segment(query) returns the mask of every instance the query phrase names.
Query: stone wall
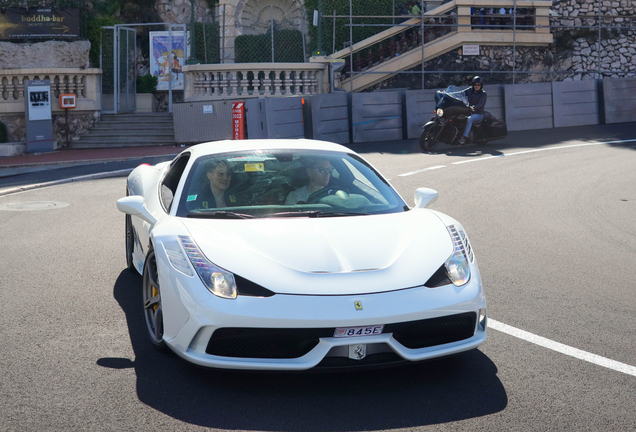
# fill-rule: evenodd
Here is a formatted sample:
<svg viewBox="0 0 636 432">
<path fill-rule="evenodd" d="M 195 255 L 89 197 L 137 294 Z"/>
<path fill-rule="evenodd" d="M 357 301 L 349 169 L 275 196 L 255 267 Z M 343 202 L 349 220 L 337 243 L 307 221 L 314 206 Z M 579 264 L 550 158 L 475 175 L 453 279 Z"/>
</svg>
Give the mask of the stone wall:
<svg viewBox="0 0 636 432">
<path fill-rule="evenodd" d="M 51 68 L 87 68 L 89 65 L 89 60 L 90 42 L 86 41 L 64 42 L 66 41 L 45 41 L 47 42 L 24 43 L 0 42 L 0 69 L 19 69 L 40 68 L 44 67 Z"/>
<path fill-rule="evenodd" d="M 191 0 L 156 0 L 155 9 L 161 18 L 163 22 L 175 24 L 190 24 L 191 20 Z M 210 8 L 206 0 L 195 0 L 195 21 L 198 22 L 208 23 L 214 21 L 214 10 Z"/>
<path fill-rule="evenodd" d="M 565 0 L 553 2 L 552 12 L 555 17 L 560 17 L 553 22 L 566 26 L 593 26 L 598 25 L 599 4 L 602 17 L 602 24 L 613 28 L 602 30 L 599 48 L 599 30 L 594 28 L 584 29 L 572 29 L 554 30 L 558 40 L 557 47 L 567 53 L 571 61 L 569 69 L 575 72 L 567 79 L 594 79 L 599 75 L 595 73 L 598 69 L 613 72 L 604 73 L 603 76 L 614 78 L 635 76 L 636 70 L 636 32 L 623 27 L 636 25 L 636 20 L 630 16 L 636 14 L 636 0 Z"/>
<path fill-rule="evenodd" d="M 79 140 L 81 135 L 87 133 L 89 130 L 100 117 L 100 111 L 95 112 L 69 113 L 68 117 L 70 126 L 70 140 L 74 141 Z M 26 142 L 26 131 L 25 118 L 24 114 L 7 114 L 5 115 L 0 115 L 0 122 L 3 122 L 7 127 L 9 142 Z M 53 128 L 53 138 L 58 142 L 57 148 L 65 146 L 66 140 L 66 119 L 64 114 L 52 114 Z"/>
<path fill-rule="evenodd" d="M 636 25 L 636 20 L 628 16 L 636 14 L 636 0 L 601 0 L 603 25 L 612 27 L 603 30 L 599 49 L 597 28 L 553 28 L 554 43 L 547 47 L 517 46 L 514 58 L 516 71 L 531 71 L 515 75 L 515 83 L 524 83 L 597 79 L 599 67 L 604 72 L 600 74 L 605 78 L 636 77 L 636 31 L 623 27 Z M 459 48 L 426 63 L 425 88 L 439 88 L 454 84 L 468 84 L 472 75 L 463 71 L 481 71 L 489 83 L 509 84 L 513 82 L 513 73 L 503 73 L 513 70 L 513 50 L 511 46 L 487 46 L 481 45 L 479 56 L 464 56 Z M 593 26 L 598 24 L 598 0 L 565 0 L 553 2 L 551 24 L 566 26 Z M 390 88 L 420 89 L 423 78 L 418 74 L 399 74 L 394 77 L 367 90 Z M 457 71 L 438 75 L 433 71 Z M 422 67 L 416 67 L 412 71 L 419 71 Z"/>
</svg>

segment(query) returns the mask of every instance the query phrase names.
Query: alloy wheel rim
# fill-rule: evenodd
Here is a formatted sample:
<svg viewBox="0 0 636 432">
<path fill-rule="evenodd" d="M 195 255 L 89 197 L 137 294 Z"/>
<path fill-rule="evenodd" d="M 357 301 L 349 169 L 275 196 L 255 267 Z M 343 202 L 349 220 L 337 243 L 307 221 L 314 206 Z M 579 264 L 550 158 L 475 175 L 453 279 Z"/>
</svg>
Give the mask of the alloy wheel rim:
<svg viewBox="0 0 636 432">
<path fill-rule="evenodd" d="M 145 273 L 144 284 L 144 313 L 149 335 L 155 344 L 162 342 L 163 336 L 163 323 L 160 286 L 159 286 L 156 262 L 153 254 L 148 261 L 148 268 Z"/>
</svg>

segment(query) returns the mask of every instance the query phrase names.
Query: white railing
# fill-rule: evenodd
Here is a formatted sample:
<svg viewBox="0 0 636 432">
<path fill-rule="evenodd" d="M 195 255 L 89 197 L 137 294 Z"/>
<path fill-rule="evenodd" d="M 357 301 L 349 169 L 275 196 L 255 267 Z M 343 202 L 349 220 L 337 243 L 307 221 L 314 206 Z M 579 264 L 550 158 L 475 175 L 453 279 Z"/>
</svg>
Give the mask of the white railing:
<svg viewBox="0 0 636 432">
<path fill-rule="evenodd" d="M 235 64 L 213 64 L 184 66 L 183 71 L 185 75 L 185 100 L 245 98 L 264 96 L 297 96 L 323 93 L 326 65 L 319 63 L 239 63 Z"/>
<path fill-rule="evenodd" d="M 101 99 L 100 78 L 102 73 L 102 69 L 60 68 L 40 69 L 10 69 L 0 70 L 0 113 L 24 113 L 25 109 L 24 95 L 25 81 L 30 80 L 50 80 L 52 98 L 51 107 L 54 112 L 59 110 L 58 98 L 60 94 L 75 94 L 77 98 L 77 106 L 76 111 L 96 111 L 101 109 Z"/>
</svg>

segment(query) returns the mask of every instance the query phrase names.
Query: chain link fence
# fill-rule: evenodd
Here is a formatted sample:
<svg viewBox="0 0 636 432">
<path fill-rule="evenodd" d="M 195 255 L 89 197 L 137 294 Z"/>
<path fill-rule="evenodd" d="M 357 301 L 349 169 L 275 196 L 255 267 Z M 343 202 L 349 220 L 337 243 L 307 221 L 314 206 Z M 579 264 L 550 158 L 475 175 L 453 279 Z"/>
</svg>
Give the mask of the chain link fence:
<svg viewBox="0 0 636 432">
<path fill-rule="evenodd" d="M 456 8 L 433 15 L 424 13 L 448 2 L 355 2 L 335 0 L 307 0 L 307 9 L 322 7 L 320 25 L 309 29 L 309 45 L 312 50 L 321 49 L 323 54 L 334 54 L 346 62 L 341 79 L 345 81 L 354 76 L 379 74 L 387 78 L 362 90 L 440 88 L 452 83 L 466 84 L 477 74 L 483 76 L 491 83 L 526 83 L 636 76 L 636 3 L 627 1 L 585 0 L 553 1 L 547 18 L 543 9 L 538 15 L 536 7 L 516 7 L 516 2 L 508 2 L 502 7 L 471 7 L 468 15 Z M 425 52 L 432 42 L 454 32 L 468 29 L 472 32 L 512 33 L 511 42 L 489 45 L 477 42 L 477 52 L 464 52 L 461 46 L 428 60 Z M 385 67 L 379 72 L 378 67 L 391 59 L 420 50 L 419 63 L 405 69 L 392 69 Z M 347 53 L 348 48 L 366 38 L 385 30 L 399 28 L 394 35 L 360 49 L 356 48 Z M 518 41 L 526 34 L 548 31 L 553 35 L 553 42 L 536 46 Z M 412 23 L 414 7 L 419 16 L 416 24 Z"/>
</svg>

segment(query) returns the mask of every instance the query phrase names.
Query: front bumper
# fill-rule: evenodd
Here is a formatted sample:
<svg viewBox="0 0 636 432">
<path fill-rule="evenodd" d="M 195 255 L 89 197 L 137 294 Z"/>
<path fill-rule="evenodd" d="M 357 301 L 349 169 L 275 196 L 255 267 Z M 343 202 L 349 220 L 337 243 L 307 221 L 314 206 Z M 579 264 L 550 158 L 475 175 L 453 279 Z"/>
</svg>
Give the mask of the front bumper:
<svg viewBox="0 0 636 432">
<path fill-rule="evenodd" d="M 377 354 L 376 358 L 410 361 L 420 361 L 454 354 L 476 348 L 486 340 L 485 300 L 477 267 L 473 264 L 471 281 L 463 287 L 459 288 L 452 285 L 436 288 L 421 287 L 377 294 L 333 296 L 285 295 L 280 294 L 266 298 L 240 296 L 235 300 L 221 299 L 210 294 L 202 301 L 200 296 L 197 302 L 182 302 L 183 307 L 188 310 L 189 316 L 185 323 L 173 337 L 164 334 L 165 341 L 179 356 L 197 365 L 219 368 L 253 370 L 304 370 L 322 366 L 326 360 L 337 358 L 347 360 L 347 366 L 363 365 L 368 359 Z M 315 344 L 309 351 L 295 358 L 260 358 L 256 356 L 234 356 L 210 354 L 211 338 L 217 329 L 253 329 L 266 331 L 278 329 L 292 330 L 322 331 Z M 418 348 L 407 348 L 391 330 L 404 323 L 426 320 L 441 322 L 461 315 L 474 317 L 471 331 L 459 340 Z M 332 337 L 334 328 L 379 325 L 385 324 L 385 331 L 380 335 L 343 338 Z M 349 346 L 365 345 L 367 357 L 364 362 L 349 359 Z M 171 282 L 183 290 L 189 285 L 177 281 L 182 275 L 178 275 Z M 362 310 L 356 310 L 355 302 L 362 302 Z M 191 296 L 180 295 L 181 299 Z"/>
</svg>

